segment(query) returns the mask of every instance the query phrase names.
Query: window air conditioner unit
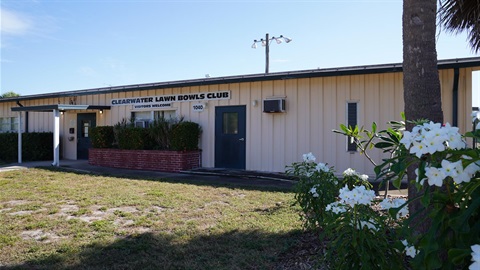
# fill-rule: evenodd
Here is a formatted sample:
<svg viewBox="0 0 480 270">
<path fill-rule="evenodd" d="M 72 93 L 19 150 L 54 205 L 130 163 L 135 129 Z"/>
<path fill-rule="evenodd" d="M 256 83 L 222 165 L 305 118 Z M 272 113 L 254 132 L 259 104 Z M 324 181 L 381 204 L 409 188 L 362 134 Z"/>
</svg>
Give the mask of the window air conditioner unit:
<svg viewBox="0 0 480 270">
<path fill-rule="evenodd" d="M 285 112 L 285 99 L 283 98 L 278 98 L 276 99 L 269 99 L 263 100 L 263 112 L 266 113 L 272 113 Z"/>
</svg>

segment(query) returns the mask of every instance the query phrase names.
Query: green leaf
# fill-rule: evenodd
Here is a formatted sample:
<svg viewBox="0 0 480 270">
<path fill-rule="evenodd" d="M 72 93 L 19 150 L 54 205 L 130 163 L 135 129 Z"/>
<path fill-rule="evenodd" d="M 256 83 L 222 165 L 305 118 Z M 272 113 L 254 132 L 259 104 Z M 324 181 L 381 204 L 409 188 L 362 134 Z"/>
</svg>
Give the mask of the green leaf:
<svg viewBox="0 0 480 270">
<path fill-rule="evenodd" d="M 468 249 L 461 249 L 455 248 L 457 249 L 452 249 L 448 251 L 448 256 L 449 258 L 454 264 L 459 265 L 464 263 L 466 258 L 470 256 L 471 251 Z"/>
<path fill-rule="evenodd" d="M 376 122 L 374 122 L 373 121 L 372 126 L 371 130 L 372 128 L 372 133 L 376 133 L 377 127 L 377 126 Z"/>
<path fill-rule="evenodd" d="M 401 181 L 402 179 L 398 177 L 399 178 L 394 179 L 394 181 L 392 182 L 394 186 L 396 189 L 400 189 L 401 185 Z"/>
<path fill-rule="evenodd" d="M 382 149 L 390 147 L 394 145 L 393 143 L 389 142 L 377 142 L 379 143 L 375 143 L 374 146 L 376 148 Z"/>
</svg>

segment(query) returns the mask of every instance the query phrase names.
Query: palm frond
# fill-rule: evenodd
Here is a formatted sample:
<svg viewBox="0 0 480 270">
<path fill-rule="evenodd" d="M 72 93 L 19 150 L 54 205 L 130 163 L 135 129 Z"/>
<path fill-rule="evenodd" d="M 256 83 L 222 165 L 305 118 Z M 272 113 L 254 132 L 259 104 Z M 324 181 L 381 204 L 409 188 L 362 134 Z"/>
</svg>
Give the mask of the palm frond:
<svg viewBox="0 0 480 270">
<path fill-rule="evenodd" d="M 438 12 L 440 23 L 444 25 L 446 29 L 456 34 L 466 31 L 467 33 L 469 42 L 474 52 L 480 52 L 480 0 L 439 0 L 439 4 L 440 6 Z"/>
</svg>

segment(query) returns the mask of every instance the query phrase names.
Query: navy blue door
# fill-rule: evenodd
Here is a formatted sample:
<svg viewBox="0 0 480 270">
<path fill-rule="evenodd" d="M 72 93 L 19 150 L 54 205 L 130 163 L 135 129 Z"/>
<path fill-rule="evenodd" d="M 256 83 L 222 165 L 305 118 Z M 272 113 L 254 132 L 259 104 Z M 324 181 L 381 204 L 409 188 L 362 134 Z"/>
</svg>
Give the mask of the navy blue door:
<svg viewBox="0 0 480 270">
<path fill-rule="evenodd" d="M 96 126 L 96 113 L 84 113 L 82 114 L 77 114 L 77 159 L 88 159 L 88 149 L 91 148 L 90 131 L 91 128 Z"/>
<path fill-rule="evenodd" d="M 215 168 L 222 168 L 245 169 L 246 161 L 246 106 L 224 106 L 215 108 Z"/>
</svg>

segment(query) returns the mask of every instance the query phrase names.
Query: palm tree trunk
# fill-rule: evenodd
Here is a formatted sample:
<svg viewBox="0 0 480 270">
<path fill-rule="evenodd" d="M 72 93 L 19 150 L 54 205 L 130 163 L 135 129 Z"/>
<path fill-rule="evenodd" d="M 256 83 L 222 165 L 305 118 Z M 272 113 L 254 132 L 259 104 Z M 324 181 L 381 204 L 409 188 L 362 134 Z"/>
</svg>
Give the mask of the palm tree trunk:
<svg viewBox="0 0 480 270">
<path fill-rule="evenodd" d="M 441 91 L 437 63 L 437 57 L 435 40 L 436 36 L 436 11 L 437 9 L 436 0 L 404 0 L 403 5 L 403 72 L 405 115 L 408 120 L 428 119 L 435 122 L 443 123 L 443 116 L 441 100 Z M 427 231 L 430 226 L 428 222 L 423 222 L 423 217 L 419 217 L 412 221 L 414 225 L 418 225 L 415 229 L 417 233 L 421 234 Z M 409 205 L 410 212 L 414 213 L 422 207 L 418 199 L 417 201 Z M 410 198 L 415 198 L 418 194 L 414 185 L 409 185 L 408 192 Z M 408 174 L 409 182 L 416 178 L 415 171 L 415 166 L 408 168 Z M 407 129 L 411 130 L 413 126 L 407 123 Z"/>
</svg>

